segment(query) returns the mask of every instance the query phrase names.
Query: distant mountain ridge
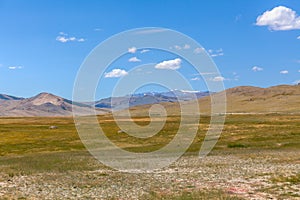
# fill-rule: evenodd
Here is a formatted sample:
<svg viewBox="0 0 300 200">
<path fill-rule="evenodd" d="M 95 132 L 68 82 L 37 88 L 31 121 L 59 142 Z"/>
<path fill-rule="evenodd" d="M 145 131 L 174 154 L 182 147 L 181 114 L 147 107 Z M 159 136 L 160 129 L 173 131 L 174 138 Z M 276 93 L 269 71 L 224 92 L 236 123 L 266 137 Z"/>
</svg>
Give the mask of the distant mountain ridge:
<svg viewBox="0 0 300 200">
<path fill-rule="evenodd" d="M 224 95 L 226 92 L 227 102 L 227 113 L 279 113 L 283 112 L 288 113 L 300 113 L 300 85 L 280 85 L 267 88 L 263 88 L 248 86 L 242 86 L 231 88 L 221 92 L 215 93 L 206 92 L 188 91 L 175 90 L 168 92 L 163 92 L 159 93 L 155 92 L 151 92 L 129 95 L 122 97 L 112 97 L 93 102 L 83 103 L 73 102 L 73 103 L 76 108 L 82 115 L 89 114 L 96 108 L 96 114 L 102 114 L 109 113 L 112 109 L 121 110 L 125 108 L 132 107 L 134 111 L 139 114 L 143 112 L 148 113 L 148 110 L 145 110 L 150 104 L 163 103 L 166 108 L 175 112 L 178 100 L 185 101 L 186 106 L 195 94 L 198 99 L 201 113 L 210 113 L 211 106 L 210 97 L 209 95 L 213 95 L 216 97 Z M 42 93 L 30 98 L 25 98 L 15 97 L 10 95 L 0 94 L 0 116 L 71 116 L 72 114 L 72 101 L 49 93 Z"/>
<path fill-rule="evenodd" d="M 33 97 L 27 98 L 21 98 L 3 94 L 0 94 L 0 116 L 72 116 L 72 103 L 76 106 L 76 110 L 83 114 L 90 114 L 92 109 L 96 108 L 97 114 L 102 114 L 110 112 L 112 108 L 113 109 L 119 110 L 134 106 L 159 103 L 164 102 L 176 102 L 179 100 L 189 101 L 195 97 L 197 98 L 209 95 L 209 92 L 187 91 L 175 90 L 173 91 L 160 93 L 156 92 L 150 92 L 138 94 L 129 95 L 122 97 L 113 97 L 102 99 L 98 101 L 85 103 L 73 102 L 70 100 L 48 93 L 44 92 L 37 95 Z M 177 95 L 179 99 L 175 96 Z"/>
<path fill-rule="evenodd" d="M 27 98 L 19 98 L 11 96 L 7 97 L 9 95 L 0 95 L 2 97 L 4 97 L 0 99 L 0 116 L 72 116 L 72 101 L 63 98 L 49 93 L 44 92 L 37 95 L 33 97 Z M 74 106 L 76 106 L 76 110 L 83 115 L 91 113 L 92 107 L 87 105 L 78 103 L 74 103 Z M 100 114 L 108 112 L 104 110 L 98 109 L 96 114 Z"/>
<path fill-rule="evenodd" d="M 106 108 L 118 110 L 124 109 L 126 108 L 140 105 L 151 104 L 166 102 L 170 102 L 187 101 L 191 100 L 195 98 L 199 98 L 210 95 L 210 92 L 206 91 L 205 92 L 195 91 L 173 90 L 166 92 L 150 92 L 134 94 L 121 97 L 113 97 L 105 98 L 95 102 L 96 103 L 91 102 L 88 104 L 94 106 L 97 108 Z"/>
<path fill-rule="evenodd" d="M 0 94 L 0 100 L 21 100 L 24 98 L 16 97 L 4 94 Z"/>
<path fill-rule="evenodd" d="M 214 107 L 215 112 L 218 112 L 218 108 L 221 108 L 221 113 L 213 113 L 216 114 L 224 114 L 223 105 L 222 101 L 217 101 L 211 102 L 211 96 L 214 96 L 214 99 L 222 99 L 226 96 L 226 114 L 296 114 L 300 114 L 300 85 L 279 85 L 266 88 L 255 87 L 251 86 L 241 86 L 232 88 L 216 93 L 198 99 L 198 104 L 200 109 L 200 113 L 204 115 L 211 115 L 212 103 Z M 149 109 L 151 105 L 142 105 L 142 106 L 131 107 L 131 116 L 149 116 Z M 181 112 L 179 103 L 169 103 L 167 102 L 163 104 L 169 116 L 170 115 L 180 115 Z M 191 112 L 191 114 L 199 114 L 196 108 L 194 108 L 195 104 L 190 101 L 184 102 L 185 108 Z"/>
</svg>

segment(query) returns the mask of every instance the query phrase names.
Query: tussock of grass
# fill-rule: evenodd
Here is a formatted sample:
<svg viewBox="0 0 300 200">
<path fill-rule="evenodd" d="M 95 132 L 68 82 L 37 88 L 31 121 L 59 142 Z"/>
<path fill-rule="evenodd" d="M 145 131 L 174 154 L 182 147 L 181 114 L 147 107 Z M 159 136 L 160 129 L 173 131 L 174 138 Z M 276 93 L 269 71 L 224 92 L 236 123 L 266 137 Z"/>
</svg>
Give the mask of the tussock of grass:
<svg viewBox="0 0 300 200">
<path fill-rule="evenodd" d="M 230 148 L 246 148 L 247 146 L 247 145 L 239 143 L 231 143 L 233 144 L 228 144 L 227 147 Z"/>
<path fill-rule="evenodd" d="M 226 200 L 240 200 L 244 199 L 242 198 L 224 193 L 226 192 L 214 190 L 212 191 L 198 191 L 186 192 L 182 192 L 178 194 L 165 194 L 152 191 L 147 196 L 146 194 L 145 199 L 154 200 L 163 200 L 161 199 L 168 200 L 209 200 L 207 199 L 216 200 L 221 200 L 219 199 Z"/>
<path fill-rule="evenodd" d="M 293 184 L 299 184 L 300 182 L 300 173 L 297 174 L 292 176 L 277 176 L 272 178 L 272 182 L 279 183 L 277 182 L 283 183 L 285 182 Z"/>
</svg>

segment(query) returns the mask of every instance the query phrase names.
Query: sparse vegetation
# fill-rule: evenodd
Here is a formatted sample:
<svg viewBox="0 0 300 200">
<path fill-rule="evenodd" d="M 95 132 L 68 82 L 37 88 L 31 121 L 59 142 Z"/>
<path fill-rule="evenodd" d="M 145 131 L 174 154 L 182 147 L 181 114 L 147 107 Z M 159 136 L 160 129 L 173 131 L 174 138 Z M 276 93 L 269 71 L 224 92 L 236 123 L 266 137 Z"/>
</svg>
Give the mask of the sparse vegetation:
<svg viewBox="0 0 300 200">
<path fill-rule="evenodd" d="M 229 149 L 230 148 L 244 148 L 248 147 L 244 144 L 238 143 L 232 143 L 234 144 L 229 144 L 227 145 Z"/>
<path fill-rule="evenodd" d="M 214 200 L 220 200 L 218 199 L 227 200 L 241 200 L 245 199 L 234 195 L 230 195 L 225 193 L 222 191 L 210 190 L 212 191 L 198 191 L 188 192 L 184 192 L 177 194 L 162 194 L 154 192 L 151 192 L 143 198 L 145 199 L 154 200 L 209 200 L 207 199 Z"/>
<path fill-rule="evenodd" d="M 259 199 L 283 197 L 292 199 L 299 196 L 299 179 L 300 115 L 287 115 L 270 114 L 266 115 L 229 115 L 226 120 L 224 130 L 213 151 L 202 161 L 196 155 L 200 148 L 206 131 L 209 125 L 210 116 L 202 116 L 200 121 L 198 134 L 188 151 L 182 158 L 168 168 L 161 170 L 157 173 L 141 174 L 130 174 L 117 172 L 104 166 L 92 157 L 85 149 L 75 129 L 73 119 L 65 117 L 59 118 L 34 117 L 28 118 L 1 118 L 0 123 L 0 198 L 8 199 L 21 197 L 28 198 L 74 198 L 130 199 L 134 198 L 157 199 L 244 199 L 252 198 Z M 160 148 L 168 143 L 174 137 L 181 117 L 174 115 L 169 116 L 163 130 L 153 137 L 146 139 L 140 139 L 130 136 L 123 132 L 118 133 L 119 128 L 109 115 L 99 117 L 99 121 L 106 134 L 114 143 L 128 151 L 137 152 L 149 152 Z M 140 125 L 148 125 L 149 117 L 137 116 L 133 119 Z M 57 126 L 57 129 L 49 129 L 49 126 Z M 46 191 L 56 191 L 51 193 Z M 16 190 L 20 191 L 15 194 Z"/>
</svg>

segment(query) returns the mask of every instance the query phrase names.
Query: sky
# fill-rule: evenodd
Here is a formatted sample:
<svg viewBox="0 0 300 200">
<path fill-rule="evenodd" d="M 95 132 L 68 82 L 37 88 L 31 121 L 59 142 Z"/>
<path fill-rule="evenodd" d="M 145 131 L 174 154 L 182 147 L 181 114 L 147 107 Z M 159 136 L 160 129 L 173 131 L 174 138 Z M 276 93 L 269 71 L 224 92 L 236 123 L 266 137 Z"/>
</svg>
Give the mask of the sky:
<svg viewBox="0 0 300 200">
<path fill-rule="evenodd" d="M 210 78 L 216 82 L 223 81 L 225 88 L 247 85 L 262 87 L 268 87 L 281 84 L 296 84 L 300 79 L 300 1 L 294 0 L 274 0 L 270 1 L 252 0 L 230 0 L 226 1 L 214 0 L 180 0 L 153 0 L 149 1 L 129 0 L 103 0 L 99 1 L 71 0 L 62 0 L 58 1 L 48 0 L 39 1 L 35 0 L 0 0 L 0 93 L 25 97 L 30 97 L 42 92 L 49 92 L 70 99 L 72 98 L 73 85 L 80 67 L 86 58 L 95 47 L 115 34 L 131 29 L 147 27 L 159 27 L 178 31 L 192 38 L 200 44 L 211 57 L 220 71 L 220 75 Z M 153 62 L 156 70 L 175 70 L 182 74 L 190 83 L 194 90 L 207 91 L 200 74 L 196 74 L 185 60 L 174 54 L 150 49 L 137 49 L 133 46 L 128 46 L 128 52 L 108 66 L 99 83 L 96 98 L 108 97 L 120 78 L 128 76 L 133 67 Z M 172 48 L 184 50 L 191 48 L 188 44 L 176 44 L 175 40 Z M 147 90 L 160 90 L 156 87 L 150 86 L 140 90 L 143 92 Z M 167 89 L 188 89 L 183 87 Z"/>
</svg>

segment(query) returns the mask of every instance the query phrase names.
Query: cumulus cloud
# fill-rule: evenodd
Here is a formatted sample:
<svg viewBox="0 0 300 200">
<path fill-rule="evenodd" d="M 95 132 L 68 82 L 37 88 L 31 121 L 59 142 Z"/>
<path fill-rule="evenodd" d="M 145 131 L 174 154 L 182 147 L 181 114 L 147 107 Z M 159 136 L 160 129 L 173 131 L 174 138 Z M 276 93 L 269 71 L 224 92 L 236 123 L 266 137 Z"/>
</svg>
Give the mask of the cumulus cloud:
<svg viewBox="0 0 300 200">
<path fill-rule="evenodd" d="M 182 61 L 181 60 L 180 58 L 175 58 L 177 59 L 164 61 L 160 63 L 159 63 L 156 65 L 155 66 L 156 69 L 164 69 L 175 70 L 180 68 L 182 66 L 180 66 Z"/>
<path fill-rule="evenodd" d="M 194 53 L 197 54 L 204 52 L 205 50 L 202 46 L 201 48 L 199 47 L 198 47 L 194 49 Z"/>
<path fill-rule="evenodd" d="M 111 72 L 105 73 L 105 78 L 115 78 L 124 76 L 128 75 L 128 72 L 124 71 L 126 70 L 120 69 L 113 69 Z"/>
<path fill-rule="evenodd" d="M 24 67 L 22 66 L 9 66 L 8 69 L 12 70 L 21 69 Z"/>
<path fill-rule="evenodd" d="M 287 30 L 291 30 L 300 29 L 300 18 L 295 11 L 290 8 L 288 8 L 284 6 L 280 6 L 276 7 L 271 10 L 266 11 L 261 15 L 257 17 L 256 21 L 256 25 L 259 26 L 266 26 L 271 30 L 279 31 L 279 30 L 283 31 Z"/>
<path fill-rule="evenodd" d="M 128 47 L 128 52 L 131 53 L 136 53 L 137 49 L 136 47 L 130 47 L 129 49 Z"/>
<path fill-rule="evenodd" d="M 223 76 L 217 76 L 212 78 L 209 80 L 216 82 L 218 82 L 226 80 Z"/>
<path fill-rule="evenodd" d="M 296 38 L 300 40 L 300 36 L 299 36 Z"/>
<path fill-rule="evenodd" d="M 256 72 L 261 71 L 263 71 L 263 68 L 257 66 L 253 66 L 255 67 L 252 67 L 252 71 Z"/>
<path fill-rule="evenodd" d="M 141 62 L 141 60 L 136 57 L 133 57 L 128 60 L 130 62 Z"/>
<path fill-rule="evenodd" d="M 83 42 L 86 40 L 83 38 L 77 38 L 73 36 L 72 37 L 68 36 L 69 35 L 63 32 L 61 32 L 60 31 L 59 36 L 56 37 L 56 41 L 58 41 L 64 43 L 74 41 L 72 42 L 76 41 L 79 42 Z"/>
<path fill-rule="evenodd" d="M 288 74 L 289 73 L 288 70 L 284 70 L 280 71 L 280 74 Z"/>
<path fill-rule="evenodd" d="M 86 40 L 83 38 L 81 38 L 76 41 L 80 42 L 84 42 Z"/>
</svg>

